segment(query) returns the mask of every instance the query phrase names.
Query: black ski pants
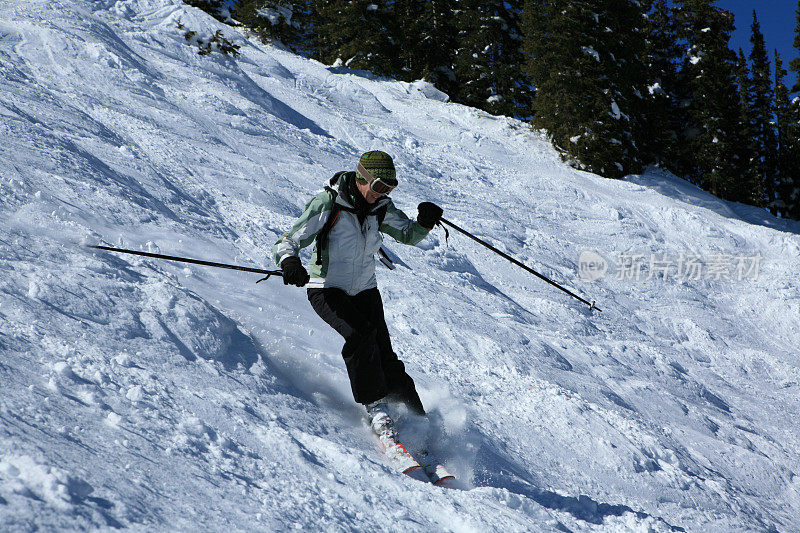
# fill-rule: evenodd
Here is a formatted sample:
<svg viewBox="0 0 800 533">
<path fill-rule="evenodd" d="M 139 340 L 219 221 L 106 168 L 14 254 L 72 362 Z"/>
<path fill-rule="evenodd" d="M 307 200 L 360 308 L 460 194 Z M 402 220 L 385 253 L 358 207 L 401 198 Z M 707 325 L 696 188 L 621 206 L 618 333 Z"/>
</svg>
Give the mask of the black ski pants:
<svg viewBox="0 0 800 533">
<path fill-rule="evenodd" d="M 406 373 L 403 362 L 394 353 L 385 319 L 381 296 L 377 288 L 369 289 L 352 296 L 337 288 L 309 288 L 307 292 L 309 301 L 318 315 L 346 339 L 342 351 L 355 401 L 364 405 L 388 396 L 392 399 L 404 402 L 410 409 L 418 414 L 424 414 L 424 409 L 415 387 L 413 379 Z"/>
</svg>

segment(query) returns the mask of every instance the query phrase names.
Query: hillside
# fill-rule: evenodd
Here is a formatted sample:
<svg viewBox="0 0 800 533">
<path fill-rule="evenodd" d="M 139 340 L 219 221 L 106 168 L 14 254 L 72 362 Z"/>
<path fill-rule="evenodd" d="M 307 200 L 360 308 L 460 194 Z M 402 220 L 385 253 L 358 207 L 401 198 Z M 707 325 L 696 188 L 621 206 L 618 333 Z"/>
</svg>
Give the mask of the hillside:
<svg viewBox="0 0 800 533">
<path fill-rule="evenodd" d="M 800 398 L 800 280 L 800 223 L 784 222 L 754 208 L 723 202 L 676 178 L 656 171 L 614 182 L 565 166 L 544 136 L 519 122 L 448 102 L 428 84 L 396 82 L 315 62 L 256 42 L 177 0 L 0 2 L 0 489 L 0 529 L 14 531 L 130 528 L 135 530 L 516 531 L 792 531 L 800 528 Z M 416 248 L 384 240 L 399 268 L 377 270 L 395 349 L 416 381 L 431 418 L 434 449 L 468 490 L 445 490 L 392 473 L 352 400 L 336 334 L 310 309 L 304 290 L 237 272 L 93 252 L 80 245 L 99 243 L 273 269 L 270 248 L 334 171 L 353 168 L 360 152 L 383 149 L 395 157 L 400 183 L 392 197 L 411 216 L 424 199 L 444 206 L 446 217 L 591 300 L 604 311 L 597 313 L 458 234 L 437 229 Z M 242 54 L 200 56 L 177 27 L 178 22 L 204 36 L 221 28 Z M 588 251 L 602 256 L 611 269 L 593 282 L 579 279 L 579 257 Z M 626 267 L 625 260 L 643 264 L 640 272 Z"/>
</svg>

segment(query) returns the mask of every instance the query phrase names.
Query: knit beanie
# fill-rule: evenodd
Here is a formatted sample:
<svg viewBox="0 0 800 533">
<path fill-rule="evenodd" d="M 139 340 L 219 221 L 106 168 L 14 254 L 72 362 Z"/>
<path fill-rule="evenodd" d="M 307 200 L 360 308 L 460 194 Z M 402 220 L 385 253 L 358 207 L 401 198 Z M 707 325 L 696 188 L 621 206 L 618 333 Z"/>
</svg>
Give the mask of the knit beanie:
<svg viewBox="0 0 800 533">
<path fill-rule="evenodd" d="M 379 179 L 391 187 L 396 187 L 398 183 L 396 176 L 396 172 L 392 158 L 387 153 L 380 151 L 369 151 L 362 155 L 359 162 L 375 179 Z"/>
</svg>

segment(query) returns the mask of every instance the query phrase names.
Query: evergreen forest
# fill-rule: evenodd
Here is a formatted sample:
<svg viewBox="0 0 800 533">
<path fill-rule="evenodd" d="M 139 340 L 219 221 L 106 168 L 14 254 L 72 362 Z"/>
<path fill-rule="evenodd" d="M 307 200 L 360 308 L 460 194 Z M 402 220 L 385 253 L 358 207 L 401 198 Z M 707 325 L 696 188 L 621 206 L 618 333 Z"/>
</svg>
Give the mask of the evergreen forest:
<svg viewBox="0 0 800 533">
<path fill-rule="evenodd" d="M 555 147 L 573 166 L 613 179 L 636 173 L 651 165 L 666 169 L 721 198 L 760 207 L 779 217 L 800 219 L 800 83 L 787 83 L 789 71 L 800 75 L 800 1 L 797 8 L 793 58 L 784 58 L 769 49 L 757 16 L 753 11 L 750 54 L 729 47 L 735 17 L 709 0 L 307 0 L 185 0 L 224 20 L 242 25 L 255 37 L 317 60 L 404 81 L 426 80 L 448 95 L 451 101 L 523 120 L 546 132 Z"/>
</svg>

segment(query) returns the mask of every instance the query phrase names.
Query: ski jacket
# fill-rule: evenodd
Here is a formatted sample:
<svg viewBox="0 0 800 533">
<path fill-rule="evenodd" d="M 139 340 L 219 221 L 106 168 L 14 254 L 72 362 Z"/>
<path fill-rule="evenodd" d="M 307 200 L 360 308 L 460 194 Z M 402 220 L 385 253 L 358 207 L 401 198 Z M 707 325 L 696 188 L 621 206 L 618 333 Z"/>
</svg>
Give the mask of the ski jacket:
<svg viewBox="0 0 800 533">
<path fill-rule="evenodd" d="M 318 242 L 316 238 L 330 216 L 334 202 L 341 205 L 327 239 L 327 245 L 320 250 L 319 261 L 312 260 L 309 271 L 310 281 L 306 286 L 310 288 L 337 287 L 352 296 L 365 290 L 377 287 L 374 254 L 378 252 L 383 240 L 381 233 L 385 233 L 403 244 L 414 245 L 420 242 L 430 231 L 411 219 L 395 206 L 390 198 L 386 196 L 380 198 L 370 206 L 364 222 L 360 224 L 348 194 L 347 179 L 354 179 L 354 173 L 345 173 L 328 180 L 329 187 L 312 198 L 306 205 L 302 213 L 290 230 L 277 241 L 273 249 L 274 260 L 279 266 L 287 256 L 298 256 L 300 250 L 316 242 L 312 258 L 316 258 Z M 379 226 L 378 215 L 384 208 L 386 212 Z"/>
</svg>

